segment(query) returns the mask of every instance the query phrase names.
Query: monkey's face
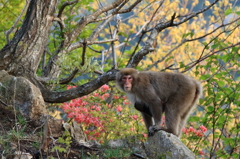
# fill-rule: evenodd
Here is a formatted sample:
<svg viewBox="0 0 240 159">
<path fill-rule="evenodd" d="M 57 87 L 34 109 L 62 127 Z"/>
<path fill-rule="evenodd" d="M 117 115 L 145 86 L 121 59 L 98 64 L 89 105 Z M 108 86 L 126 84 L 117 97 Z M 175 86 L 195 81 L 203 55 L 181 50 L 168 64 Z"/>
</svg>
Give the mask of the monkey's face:
<svg viewBox="0 0 240 159">
<path fill-rule="evenodd" d="M 133 77 L 130 75 L 124 75 L 123 77 L 122 75 L 122 79 L 124 90 L 124 91 L 128 92 L 131 91 L 132 87 L 132 85 Z"/>
</svg>

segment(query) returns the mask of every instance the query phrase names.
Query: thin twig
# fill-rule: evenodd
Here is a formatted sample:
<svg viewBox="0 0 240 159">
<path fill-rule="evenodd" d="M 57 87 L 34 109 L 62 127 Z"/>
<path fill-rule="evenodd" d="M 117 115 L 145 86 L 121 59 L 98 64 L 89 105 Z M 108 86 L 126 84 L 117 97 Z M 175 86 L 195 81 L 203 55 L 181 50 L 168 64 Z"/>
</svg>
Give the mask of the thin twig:
<svg viewBox="0 0 240 159">
<path fill-rule="evenodd" d="M 82 56 L 82 60 L 81 65 L 82 67 L 85 63 L 85 57 L 87 44 L 86 39 L 84 39 L 83 43 Z"/>
<path fill-rule="evenodd" d="M 202 61 L 215 54 L 225 50 L 233 47 L 236 46 L 240 45 L 240 42 L 237 43 L 232 45 L 231 45 L 227 47 L 221 49 L 208 54 L 208 55 L 203 56 L 202 58 L 197 60 L 193 62 L 193 64 L 188 67 L 188 68 L 183 71 L 182 72 L 182 73 L 187 71 L 194 67 L 195 65 Z"/>
<path fill-rule="evenodd" d="M 71 5 L 78 2 L 78 0 L 73 0 L 75 1 L 70 1 L 64 2 L 60 9 L 59 8 L 59 12 L 57 16 L 58 17 L 60 18 L 61 17 L 64 10 L 68 5 Z"/>
<path fill-rule="evenodd" d="M 138 0 L 128 8 L 120 11 L 118 11 L 118 14 L 122 13 L 126 13 L 129 12 L 137 6 L 142 0 Z"/>
<path fill-rule="evenodd" d="M 72 73 L 66 78 L 60 79 L 59 83 L 62 84 L 68 84 L 70 81 L 71 83 L 71 81 L 75 76 L 78 72 L 80 70 L 76 68 L 75 68 L 73 72 L 72 70 Z"/>
<path fill-rule="evenodd" d="M 4 105 L 5 106 L 9 106 L 7 104 L 0 99 L 0 103 Z"/>
</svg>

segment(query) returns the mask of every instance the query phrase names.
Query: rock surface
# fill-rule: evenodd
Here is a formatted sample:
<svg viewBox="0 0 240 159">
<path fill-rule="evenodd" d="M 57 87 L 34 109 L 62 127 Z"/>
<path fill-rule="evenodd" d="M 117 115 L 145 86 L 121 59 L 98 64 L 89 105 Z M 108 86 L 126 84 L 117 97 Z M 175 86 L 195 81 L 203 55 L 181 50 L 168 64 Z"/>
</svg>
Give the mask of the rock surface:
<svg viewBox="0 0 240 159">
<path fill-rule="evenodd" d="M 144 143 L 141 141 L 132 137 L 127 139 L 123 139 L 111 140 L 109 141 L 108 145 L 113 148 L 119 148 L 123 147 L 130 148 L 136 157 L 153 159 L 157 158 L 172 159 L 193 159 L 196 157 L 195 156 L 192 151 L 191 151 L 181 142 L 179 138 L 172 134 L 168 133 L 164 131 L 159 131 L 154 134 L 154 136 L 149 137 L 147 141 Z"/>
<path fill-rule="evenodd" d="M 17 113 L 20 112 L 22 116 L 34 123 L 34 124 L 39 125 L 38 120 L 43 116 L 47 114 L 47 112 L 45 104 L 41 93 L 39 89 L 28 80 L 22 77 L 15 77 L 11 75 L 10 75 L 5 71 L 0 71 L 0 104 L 7 108 L 5 109 L 11 109 Z"/>
<path fill-rule="evenodd" d="M 149 137 L 148 141 L 145 144 L 145 149 L 148 157 L 151 158 L 162 158 L 160 157 L 167 159 L 194 159 L 195 157 L 195 156 L 192 151 L 191 151 L 181 142 L 179 138 L 172 134 L 168 133 L 164 131 L 159 131 L 155 133 L 154 136 Z"/>
</svg>

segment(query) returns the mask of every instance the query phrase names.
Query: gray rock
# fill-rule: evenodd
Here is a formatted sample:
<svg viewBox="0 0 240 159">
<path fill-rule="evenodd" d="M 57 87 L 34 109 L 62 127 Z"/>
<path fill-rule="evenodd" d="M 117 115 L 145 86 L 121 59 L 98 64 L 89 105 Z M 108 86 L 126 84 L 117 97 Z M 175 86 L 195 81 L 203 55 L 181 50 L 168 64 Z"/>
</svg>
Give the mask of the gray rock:
<svg viewBox="0 0 240 159">
<path fill-rule="evenodd" d="M 161 157 L 167 159 L 194 159 L 195 157 L 195 156 L 192 151 L 191 151 L 181 142 L 179 138 L 172 134 L 168 133 L 164 131 L 159 131 L 155 133 L 154 136 L 149 137 L 148 141 L 145 144 L 145 150 L 149 158 L 159 158 Z"/>
<path fill-rule="evenodd" d="M 28 120 L 31 120 L 34 124 L 38 125 L 41 123 L 38 123 L 39 119 L 43 116 L 47 114 L 47 112 L 45 104 L 41 93 L 39 89 L 28 80 L 26 78 L 20 77 L 15 77 L 11 75 L 10 75 L 5 71 L 0 71 L 0 99 L 1 103 L 0 104 L 4 107 L 9 110 L 15 110 L 17 111 Z"/>
</svg>

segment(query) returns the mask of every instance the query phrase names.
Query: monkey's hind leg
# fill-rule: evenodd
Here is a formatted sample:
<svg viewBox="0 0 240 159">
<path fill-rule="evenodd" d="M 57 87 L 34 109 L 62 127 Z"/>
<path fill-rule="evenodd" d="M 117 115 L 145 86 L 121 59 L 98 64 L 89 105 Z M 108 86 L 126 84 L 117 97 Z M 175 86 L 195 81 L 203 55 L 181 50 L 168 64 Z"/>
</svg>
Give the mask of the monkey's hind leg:
<svg viewBox="0 0 240 159">
<path fill-rule="evenodd" d="M 191 112 L 192 108 L 191 107 L 192 107 L 194 106 L 190 106 L 190 107 L 188 110 L 187 108 L 183 114 L 181 114 L 181 119 L 179 125 L 179 129 L 178 127 L 179 132 L 178 136 L 181 137 L 182 131 L 182 130 L 185 126 L 188 118 Z"/>
<path fill-rule="evenodd" d="M 179 113 L 179 112 L 176 111 L 176 108 L 174 111 L 174 107 L 166 106 L 165 113 L 165 123 L 166 127 L 165 129 L 161 129 L 163 130 L 173 134 L 179 137 L 180 133 L 181 130 L 179 130 L 179 126 L 181 122 L 181 117 Z"/>
</svg>

